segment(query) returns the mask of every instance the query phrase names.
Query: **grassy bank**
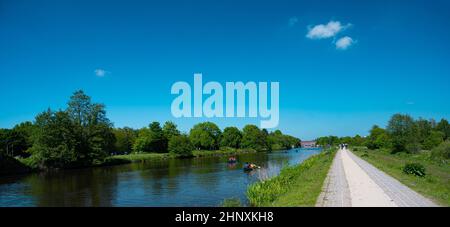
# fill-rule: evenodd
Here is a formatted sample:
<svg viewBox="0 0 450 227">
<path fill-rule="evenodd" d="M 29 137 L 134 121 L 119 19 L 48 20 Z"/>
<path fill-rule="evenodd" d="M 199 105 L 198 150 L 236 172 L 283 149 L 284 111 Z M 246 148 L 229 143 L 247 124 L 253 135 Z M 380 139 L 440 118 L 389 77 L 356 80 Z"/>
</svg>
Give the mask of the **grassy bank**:
<svg viewBox="0 0 450 227">
<path fill-rule="evenodd" d="M 250 153 L 255 153 L 258 151 L 251 149 L 238 149 L 226 148 L 228 149 L 214 150 L 197 150 L 193 151 L 193 156 L 195 157 L 199 157 L 218 156 L 224 156 L 241 154 Z"/>
<path fill-rule="evenodd" d="M 277 206 L 281 207 L 292 206 L 314 206 L 319 195 L 335 154 L 335 150 L 326 150 L 319 154 L 313 156 L 298 165 L 284 168 L 279 175 L 273 178 L 250 185 L 247 191 L 247 196 L 251 206 Z"/>
<path fill-rule="evenodd" d="M 131 163 L 134 162 L 140 162 L 147 161 L 160 160 L 172 158 L 181 158 L 183 157 L 168 153 L 131 153 L 133 154 L 121 155 L 116 155 L 107 157 L 104 161 L 95 163 L 91 165 L 87 166 L 83 166 L 73 167 L 71 168 L 82 168 L 97 167 L 118 165 Z M 31 157 L 27 158 L 23 158 L 3 157 L 3 155 L 0 159 L 0 176 L 21 174 L 26 173 L 43 171 L 43 169 L 40 169 Z M 220 150 L 197 150 L 193 151 L 192 158 L 204 157 L 223 156 L 227 156 L 241 154 L 252 153 L 256 153 L 257 151 L 249 149 L 241 149 L 225 148 Z"/>
<path fill-rule="evenodd" d="M 122 155 L 118 155 L 112 156 L 107 158 L 106 163 L 113 163 L 122 161 L 125 162 L 135 162 L 151 160 L 158 160 L 172 158 L 179 158 L 179 156 L 168 153 L 131 153 L 133 154 Z M 225 156 L 241 154 L 250 153 L 256 153 L 256 150 L 246 149 L 233 149 L 229 149 L 215 150 L 197 150 L 193 151 L 192 157 L 195 158 L 202 157 Z"/>
<path fill-rule="evenodd" d="M 105 162 L 110 162 L 110 160 L 119 160 L 131 162 L 136 162 L 150 160 L 159 160 L 164 159 L 171 158 L 171 155 L 168 153 L 131 153 L 133 154 L 120 155 L 116 155 L 109 157 L 105 160 L 108 160 Z"/>
<path fill-rule="evenodd" d="M 364 159 L 373 165 L 401 182 L 417 192 L 431 199 L 441 205 L 450 206 L 450 165 L 445 163 L 438 163 L 430 159 L 430 151 L 423 151 L 416 154 L 412 154 L 400 153 L 392 154 L 387 150 L 370 150 L 364 147 L 356 147 L 351 150 L 357 155 Z M 420 163 L 425 167 L 426 175 L 422 177 L 406 174 L 403 171 L 403 167 L 408 163 Z"/>
</svg>

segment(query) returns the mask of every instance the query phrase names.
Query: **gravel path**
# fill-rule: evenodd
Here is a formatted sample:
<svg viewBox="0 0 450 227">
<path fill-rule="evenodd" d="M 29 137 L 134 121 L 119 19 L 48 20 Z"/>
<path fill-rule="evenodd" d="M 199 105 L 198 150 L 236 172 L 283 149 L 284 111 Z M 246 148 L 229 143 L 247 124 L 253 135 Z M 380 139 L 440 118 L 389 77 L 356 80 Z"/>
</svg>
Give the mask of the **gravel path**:
<svg viewBox="0 0 450 227">
<path fill-rule="evenodd" d="M 336 155 L 325 182 L 324 187 L 316 205 L 319 206 L 337 206 L 341 207 L 354 206 L 368 206 L 372 207 L 376 206 L 389 207 L 395 206 L 408 207 L 424 207 L 437 206 L 433 202 L 412 190 L 393 178 L 373 166 L 364 160 L 358 157 L 348 150 L 339 150 Z"/>
</svg>

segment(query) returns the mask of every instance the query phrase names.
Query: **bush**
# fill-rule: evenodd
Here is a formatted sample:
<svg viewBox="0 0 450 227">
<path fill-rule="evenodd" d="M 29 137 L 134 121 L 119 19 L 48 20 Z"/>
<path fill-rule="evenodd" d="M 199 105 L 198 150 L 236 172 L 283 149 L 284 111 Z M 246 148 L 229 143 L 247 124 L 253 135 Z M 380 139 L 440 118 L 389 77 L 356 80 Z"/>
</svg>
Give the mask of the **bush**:
<svg viewBox="0 0 450 227">
<path fill-rule="evenodd" d="M 406 145 L 406 150 L 408 153 L 415 154 L 421 151 L 421 145 L 418 143 L 411 143 Z"/>
<path fill-rule="evenodd" d="M 188 137 L 185 135 L 180 135 L 178 136 L 172 136 L 172 137 L 169 142 L 168 147 L 170 153 L 183 157 L 189 157 L 193 155 L 192 152 L 194 148 Z"/>
<path fill-rule="evenodd" d="M 427 174 L 425 172 L 425 168 L 422 164 L 416 163 L 409 163 L 405 165 L 403 169 L 403 172 L 407 174 L 411 174 L 416 176 L 423 177 Z"/>
<path fill-rule="evenodd" d="M 447 162 L 450 158 L 450 141 L 446 141 L 442 143 L 439 146 L 431 150 L 431 159 L 436 160 L 434 161 Z"/>
<path fill-rule="evenodd" d="M 424 140 L 423 144 L 423 148 L 427 150 L 430 150 L 436 147 L 441 144 L 444 140 L 443 141 L 444 136 L 445 136 L 443 132 L 437 131 L 431 131 L 429 136 Z"/>
</svg>

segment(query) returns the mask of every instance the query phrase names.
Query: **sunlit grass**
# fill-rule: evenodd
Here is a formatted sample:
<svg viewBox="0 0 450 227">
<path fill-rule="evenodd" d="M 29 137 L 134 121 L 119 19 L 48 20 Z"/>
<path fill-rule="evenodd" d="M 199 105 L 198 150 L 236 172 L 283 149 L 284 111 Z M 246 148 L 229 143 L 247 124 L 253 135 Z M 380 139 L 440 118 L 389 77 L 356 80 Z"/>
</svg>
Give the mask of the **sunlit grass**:
<svg viewBox="0 0 450 227">
<path fill-rule="evenodd" d="M 133 162 L 151 160 L 157 160 L 171 158 L 179 158 L 176 155 L 168 153 L 130 153 L 132 154 L 120 155 L 116 155 L 106 158 L 111 162 L 120 160 L 125 161 Z M 256 150 L 246 149 L 238 149 L 228 148 L 224 148 L 220 150 L 196 150 L 192 152 L 194 157 L 198 157 L 219 156 L 223 156 L 240 154 L 249 153 L 256 153 Z"/>
<path fill-rule="evenodd" d="M 279 175 L 268 180 L 255 183 L 249 186 L 247 192 L 247 196 L 251 206 L 279 206 L 283 207 L 288 206 L 314 206 L 318 197 L 321 192 L 323 184 L 328 172 L 335 154 L 335 151 L 328 150 L 313 156 L 298 165 L 284 168 Z"/>
<path fill-rule="evenodd" d="M 395 178 L 407 186 L 421 194 L 431 199 L 437 203 L 446 206 L 450 206 L 450 165 L 446 163 L 439 163 L 431 160 L 429 151 L 423 151 L 416 154 L 398 153 L 392 154 L 387 150 L 372 150 L 362 147 L 358 147 L 357 149 L 353 149 L 353 152 L 373 165 L 388 174 Z M 420 177 L 413 175 L 403 173 L 403 167 L 409 163 L 421 163 L 425 168 L 426 175 L 424 177 Z"/>
</svg>

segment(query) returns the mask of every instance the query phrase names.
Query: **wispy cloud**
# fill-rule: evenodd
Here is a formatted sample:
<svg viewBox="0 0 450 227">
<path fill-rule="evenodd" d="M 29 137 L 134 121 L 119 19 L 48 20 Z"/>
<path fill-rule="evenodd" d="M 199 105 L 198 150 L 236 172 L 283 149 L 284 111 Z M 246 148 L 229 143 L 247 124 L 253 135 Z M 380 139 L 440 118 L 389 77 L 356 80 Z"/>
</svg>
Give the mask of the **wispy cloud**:
<svg viewBox="0 0 450 227">
<path fill-rule="evenodd" d="M 336 48 L 336 49 L 345 50 L 349 47 L 354 43 L 356 42 L 351 38 L 352 37 L 346 36 L 344 37 L 343 37 L 339 39 L 335 42 Z"/>
<path fill-rule="evenodd" d="M 343 25 L 338 21 L 331 21 L 326 24 L 321 24 L 313 26 L 313 27 L 309 26 L 308 28 L 308 32 L 306 36 L 307 38 L 314 39 L 321 39 L 330 38 L 335 36 L 340 32 L 351 26 L 351 24 Z"/>
<path fill-rule="evenodd" d="M 292 17 L 289 19 L 288 26 L 291 27 L 292 27 L 299 22 L 298 18 L 296 17 Z"/>
<path fill-rule="evenodd" d="M 100 69 L 95 69 L 94 72 L 97 77 L 103 77 L 107 75 L 105 74 L 109 74 L 109 72 L 103 69 L 98 68 Z"/>
<path fill-rule="evenodd" d="M 409 101 L 405 103 L 408 105 L 414 105 L 416 103 L 412 101 Z"/>
</svg>

